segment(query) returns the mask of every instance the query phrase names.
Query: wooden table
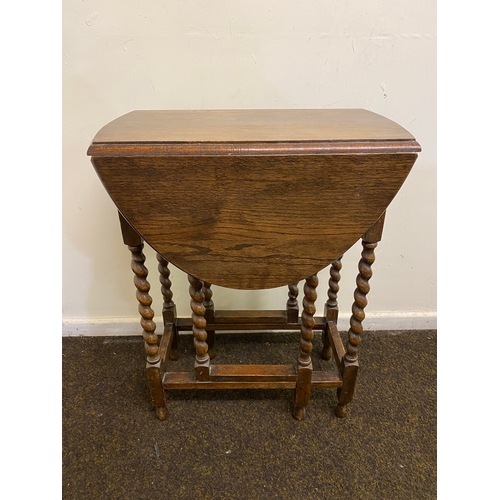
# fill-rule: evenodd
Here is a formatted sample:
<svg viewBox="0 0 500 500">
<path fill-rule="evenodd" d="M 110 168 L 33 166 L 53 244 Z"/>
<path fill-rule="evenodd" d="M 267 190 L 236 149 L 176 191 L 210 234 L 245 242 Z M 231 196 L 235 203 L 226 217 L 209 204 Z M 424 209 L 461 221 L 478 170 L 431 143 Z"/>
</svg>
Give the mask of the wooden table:
<svg viewBox="0 0 500 500">
<path fill-rule="evenodd" d="M 336 416 L 344 417 L 354 392 L 358 366 L 358 355 L 375 247 L 381 238 L 386 208 L 397 193 L 417 158 L 420 146 L 408 131 L 380 115 L 361 109 L 315 110 L 214 110 L 192 111 L 134 111 L 114 120 L 99 130 L 88 151 L 98 176 L 117 207 L 124 241 L 130 250 L 147 358 L 146 370 L 152 398 L 159 419 L 168 418 L 164 389 L 295 388 L 294 418 L 303 419 L 312 387 L 337 387 Z M 215 331 L 288 330 L 301 330 L 297 365 L 214 365 Z M 211 284 L 238 289 L 263 289 L 289 285 L 287 307 L 278 311 L 221 311 L 213 308 Z M 347 344 L 343 345 L 336 326 L 338 314 L 337 298 L 342 254 L 361 238 L 362 249 Z M 158 339 L 143 249 L 145 241 L 157 252 L 163 303 L 164 334 Z M 177 318 L 169 277 L 169 262 L 189 274 L 192 318 Z M 173 371 L 178 354 L 179 331 L 193 330 L 196 353 L 193 372 Z M 330 265 L 329 292 L 323 316 L 315 316 L 317 272 Z M 314 329 L 323 331 L 322 359 L 335 359 L 331 371 L 313 371 L 311 356 Z M 303 307 L 299 319 L 298 282 L 305 279 Z"/>
</svg>

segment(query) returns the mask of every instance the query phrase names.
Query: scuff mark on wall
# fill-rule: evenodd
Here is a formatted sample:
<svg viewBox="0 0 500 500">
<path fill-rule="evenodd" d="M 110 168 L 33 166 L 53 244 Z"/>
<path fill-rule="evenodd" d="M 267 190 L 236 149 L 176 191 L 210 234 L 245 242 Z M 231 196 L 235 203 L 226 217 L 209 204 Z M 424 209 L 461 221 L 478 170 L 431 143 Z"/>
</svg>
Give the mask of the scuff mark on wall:
<svg viewBox="0 0 500 500">
<path fill-rule="evenodd" d="M 87 17 L 87 18 L 85 22 L 87 26 L 92 26 L 92 25 L 96 19 L 98 15 L 97 13 L 94 13 Z"/>
<path fill-rule="evenodd" d="M 231 18 L 229 14 L 229 9 L 228 11 L 227 3 L 225 3 L 226 11 L 229 22 L 229 26 L 231 39 L 232 46 L 234 58 L 236 59 L 235 47 L 234 43 L 234 39 L 232 27 Z"/>
<path fill-rule="evenodd" d="M 384 99 L 385 98 L 387 98 L 387 95 L 384 82 L 381 82 L 380 86 L 383 92 Z"/>
<path fill-rule="evenodd" d="M 214 38 L 217 40 L 220 38 L 218 37 L 212 33 L 212 32 L 207 29 L 205 31 L 209 33 Z"/>
<path fill-rule="evenodd" d="M 148 74 L 147 77 L 151 84 L 154 91 L 156 91 L 155 87 L 152 80 L 149 76 Z"/>
<path fill-rule="evenodd" d="M 126 44 L 134 40 L 132 39 L 130 39 L 126 41 L 122 44 L 124 48 L 125 53 L 127 50 Z"/>
</svg>

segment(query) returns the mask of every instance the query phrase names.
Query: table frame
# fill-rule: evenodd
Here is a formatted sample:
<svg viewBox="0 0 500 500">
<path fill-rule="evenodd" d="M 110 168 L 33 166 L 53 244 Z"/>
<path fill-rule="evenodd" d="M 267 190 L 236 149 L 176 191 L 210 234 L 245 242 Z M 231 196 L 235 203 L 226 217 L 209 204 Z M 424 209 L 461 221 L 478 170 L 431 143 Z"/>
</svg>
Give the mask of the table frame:
<svg viewBox="0 0 500 500">
<path fill-rule="evenodd" d="M 298 283 L 288 284 L 288 298 L 285 310 L 251 311 L 244 310 L 232 311 L 215 310 L 210 284 L 188 274 L 192 318 L 178 318 L 171 288 L 169 261 L 162 255 L 157 253 L 163 304 L 162 311 L 164 330 L 160 340 L 156 331 L 144 252 L 144 238 L 119 214 L 122 236 L 132 255 L 131 267 L 133 271 L 147 361 L 146 372 L 152 400 L 158 419 L 165 420 L 168 416 L 165 391 L 177 389 L 296 389 L 292 416 L 298 420 L 303 420 L 313 387 L 336 388 L 338 401 L 334 411 L 336 416 L 342 418 L 347 415 L 348 405 L 353 399 L 359 365 L 358 357 L 370 279 L 375 258 L 374 251 L 382 236 L 385 212 L 361 238 L 362 252 L 359 264 L 347 342 L 343 344 L 337 328 L 338 312 L 337 296 L 342 265 L 340 256 L 330 266 L 328 297 L 322 316 L 315 316 L 318 279 L 316 273 L 305 280 L 302 313 L 299 319 Z M 300 330 L 299 354 L 296 365 L 216 365 L 212 361 L 215 356 L 215 333 L 217 331 L 271 331 Z M 174 361 L 179 359 L 179 331 L 193 331 L 195 351 L 194 370 L 189 373 L 171 370 Z M 329 360 L 333 357 L 335 368 L 329 371 L 314 371 L 311 357 L 313 331 L 322 331 L 322 359 Z"/>
</svg>

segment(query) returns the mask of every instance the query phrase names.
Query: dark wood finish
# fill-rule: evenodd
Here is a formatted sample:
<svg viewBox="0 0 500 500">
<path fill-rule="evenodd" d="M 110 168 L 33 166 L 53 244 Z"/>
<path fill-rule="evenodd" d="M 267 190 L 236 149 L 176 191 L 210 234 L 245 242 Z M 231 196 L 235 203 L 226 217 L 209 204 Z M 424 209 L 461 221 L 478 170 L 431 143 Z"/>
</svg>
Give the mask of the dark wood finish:
<svg viewBox="0 0 500 500">
<path fill-rule="evenodd" d="M 292 155 L 305 147 L 326 146 L 335 152 L 335 146 L 352 149 L 356 147 L 364 150 L 381 146 L 398 151 L 402 145 L 413 148 L 417 152 L 421 149 L 411 134 L 396 123 L 381 116 L 363 109 L 311 109 L 303 110 L 168 110 L 134 111 L 118 118 L 101 129 L 95 137 L 89 151 L 90 155 L 106 154 L 113 156 L 129 152 L 126 146 L 132 146 L 136 149 L 142 147 L 141 155 L 147 147 L 151 155 L 156 145 L 165 148 L 171 147 L 170 155 L 176 146 L 180 146 L 189 154 L 233 154 L 238 147 L 245 147 L 247 153 L 255 154 L 254 146 L 267 147 L 270 154 L 276 154 L 275 148 L 282 146 L 293 147 Z M 159 154 L 167 154 L 163 148 Z"/>
<path fill-rule="evenodd" d="M 382 236 L 386 209 L 407 176 L 421 148 L 410 133 L 393 122 L 366 110 L 230 110 L 192 111 L 134 111 L 111 122 L 98 132 L 87 152 L 103 184 L 118 208 L 123 239 L 130 248 L 147 357 L 147 378 L 159 420 L 168 417 L 164 389 L 295 389 L 293 416 L 299 420 L 304 418 L 312 387 L 337 388 L 338 402 L 334 412 L 340 417 L 345 416 L 354 393 L 358 369 L 358 353 L 375 249 Z M 300 349 L 296 365 L 213 365 L 215 332 L 238 331 L 300 330 Z M 288 300 L 283 311 L 215 311 L 210 284 L 242 289 L 260 289 L 288 285 Z M 337 328 L 339 284 L 342 254 L 361 238 L 363 246 L 347 344 L 343 345 Z M 162 287 L 164 334 L 158 344 L 143 252 L 144 241 L 156 250 Z M 189 274 L 192 318 L 177 318 L 171 288 L 169 262 Z M 178 356 L 178 332 L 192 329 L 196 353 L 194 372 L 167 371 Z M 328 296 L 323 317 L 314 317 L 318 271 L 331 264 Z M 322 330 L 323 348 L 320 356 L 327 361 L 333 357 L 333 370 L 313 371 L 311 356 L 313 331 Z M 305 279 L 302 315 L 299 319 L 298 282 Z M 305 200 L 304 210 L 297 210 L 297 200 Z"/>
<path fill-rule="evenodd" d="M 209 379 L 216 381 L 262 381 L 266 382 L 285 381 L 295 381 L 297 376 L 294 365 L 213 365 L 210 368 L 210 374 Z"/>
<path fill-rule="evenodd" d="M 301 421 L 305 415 L 305 408 L 308 403 L 310 395 L 313 368 L 310 354 L 313 348 L 312 341 L 314 337 L 313 328 L 315 323 L 314 319 L 314 315 L 316 311 L 315 304 L 317 297 L 316 288 L 318 284 L 318 279 L 316 275 L 312 275 L 306 279 L 304 286 L 304 293 L 301 330 L 300 349 L 297 365 L 297 381 L 293 414 L 294 418 Z"/>
<path fill-rule="evenodd" d="M 159 351 L 160 370 L 163 374 L 166 370 L 167 364 L 167 358 L 173 359 L 170 355 L 171 350 L 174 336 L 174 324 L 169 323 L 164 326 L 164 332 L 160 340 Z"/>
<path fill-rule="evenodd" d="M 215 311 L 214 310 L 214 303 L 212 299 L 213 293 L 211 289 L 211 283 L 203 282 L 202 292 L 204 297 L 205 317 L 207 324 L 210 324 L 214 322 Z M 208 353 L 211 360 L 216 356 L 215 345 L 215 330 L 211 329 L 207 329 L 207 344 L 209 348 Z"/>
<path fill-rule="evenodd" d="M 334 356 L 336 365 L 338 367 L 342 367 L 341 363 L 343 359 L 345 354 L 345 350 L 341 339 L 335 322 L 329 321 L 327 325 L 327 330 L 328 334 L 329 342 L 332 347 L 332 352 Z"/>
<path fill-rule="evenodd" d="M 290 323 L 282 322 L 280 317 L 277 322 L 271 322 L 271 318 L 263 316 L 262 321 L 258 322 L 258 318 L 249 317 L 254 321 L 246 324 L 243 320 L 245 316 L 233 318 L 235 322 L 227 323 L 222 323 L 206 324 L 206 330 L 212 328 L 217 331 L 221 331 L 248 330 L 248 331 L 258 333 L 264 330 L 278 330 L 287 331 L 300 329 L 301 320 L 297 323 Z M 192 328 L 192 320 L 189 318 L 178 318 L 177 323 L 178 331 L 190 331 Z M 324 317 L 314 317 L 315 323 L 313 330 L 322 330 L 326 323 Z M 286 311 L 280 311 L 282 315 L 286 317 Z M 260 311 L 266 314 L 270 311 Z M 215 312 L 220 314 L 220 311 Z"/>
<path fill-rule="evenodd" d="M 383 154 L 416 153 L 420 152 L 420 146 L 413 140 L 405 141 L 396 140 L 383 142 L 361 142 L 354 144 L 346 142 L 272 143 L 224 143 L 213 144 L 209 143 L 169 144 L 153 143 L 141 144 L 127 143 L 115 144 L 93 144 L 88 150 L 88 154 L 95 158 L 108 156 L 119 157 L 144 157 L 167 156 L 171 157 L 184 156 L 204 157 L 209 156 L 252 156 L 256 157 L 265 156 L 290 155 L 299 156 L 305 155 L 372 154 Z"/>
<path fill-rule="evenodd" d="M 194 339 L 194 344 L 196 352 L 195 363 L 195 371 L 197 380 L 205 381 L 209 378 L 210 358 L 208 354 L 207 333 L 205 329 L 206 325 L 205 315 L 204 298 L 202 290 L 203 285 L 202 281 L 188 274 L 188 279 L 190 284 L 189 291 L 191 298 L 192 321 L 193 325 L 192 328 Z"/>
<path fill-rule="evenodd" d="M 240 381 L 200 381 L 196 380 L 195 374 L 191 372 L 166 372 L 163 378 L 163 385 L 165 389 L 191 389 L 202 390 L 233 389 L 293 389 L 296 385 L 296 381 Z"/>
<path fill-rule="evenodd" d="M 345 418 L 347 415 L 347 404 L 352 401 L 356 384 L 359 365 L 358 361 L 352 362 L 347 362 L 344 356 L 341 369 L 343 383 L 341 388 L 339 388 L 337 392 L 338 398 L 338 403 L 334 410 L 335 415 L 340 418 Z"/>
<path fill-rule="evenodd" d="M 202 290 L 204 298 L 205 316 L 207 323 L 213 323 L 215 315 L 214 310 L 214 303 L 212 299 L 213 295 L 213 291 L 211 289 L 211 284 L 207 283 L 208 282 L 203 282 Z"/>
<path fill-rule="evenodd" d="M 288 284 L 288 300 L 286 306 L 286 315 L 287 313 L 286 319 L 287 323 L 297 323 L 299 315 L 299 307 L 297 299 L 299 291 L 298 283 Z"/>
<path fill-rule="evenodd" d="M 171 350 L 169 351 L 169 355 L 172 360 L 179 360 L 179 335 L 177 330 L 176 321 L 177 317 L 176 308 L 173 298 L 173 293 L 171 289 L 170 270 L 168 267 L 168 262 L 162 255 L 157 253 L 158 269 L 160 276 L 161 291 L 163 298 L 163 304 L 162 313 L 164 325 L 171 324 L 173 325 L 173 336 Z"/>
<path fill-rule="evenodd" d="M 297 282 L 321 269 L 344 253 L 381 215 L 399 189 L 415 161 L 419 146 L 409 132 L 390 120 L 364 110 L 234 110 L 228 111 L 140 111 L 130 113 L 105 126 L 96 136 L 89 150 L 96 170 L 108 192 L 128 221 L 156 250 L 178 267 L 204 281 L 233 288 L 254 289 L 270 288 Z M 203 179 L 203 189 L 211 196 L 185 197 L 191 179 Z M 308 210 L 298 212 L 290 201 L 291 196 L 297 199 L 308 198 Z M 335 205 L 335 218 L 330 217 L 330 208 Z"/>
<path fill-rule="evenodd" d="M 311 387 L 332 388 L 338 388 L 342 387 L 342 380 L 339 375 L 338 371 L 313 371 L 312 374 Z"/>
<path fill-rule="evenodd" d="M 248 325 L 255 324 L 286 324 L 287 320 L 286 313 L 281 310 L 219 310 L 215 312 L 214 325 L 220 326 L 230 324 Z"/>
<path fill-rule="evenodd" d="M 194 372 L 165 372 L 163 378 L 163 385 L 165 389 L 199 389 L 203 390 L 234 389 L 296 389 L 296 377 L 294 380 L 276 381 L 268 381 L 256 380 L 244 381 L 240 380 L 234 381 L 215 381 L 211 380 L 205 382 L 196 380 Z M 311 387 L 332 388 L 338 388 L 342 386 L 342 380 L 337 371 L 312 371 Z"/>
<path fill-rule="evenodd" d="M 377 243 L 381 241 L 385 219 L 385 211 L 381 216 L 370 228 L 362 237 L 363 241 L 370 243 Z"/>
<path fill-rule="evenodd" d="M 173 300 L 173 293 L 171 289 L 170 270 L 168 266 L 168 262 L 162 255 L 157 253 L 158 269 L 160 276 L 161 291 L 163 298 L 163 303 L 162 314 L 164 323 L 174 323 L 177 317 L 175 304 Z"/>
<path fill-rule="evenodd" d="M 154 316 L 154 312 L 151 307 L 152 299 L 149 294 L 150 286 L 149 282 L 147 281 L 148 271 L 145 265 L 145 257 L 142 251 L 145 244 L 128 247 L 132 255 L 131 267 L 134 274 L 134 283 L 137 290 L 136 295 L 139 305 L 138 307 L 141 318 L 141 325 L 143 329 L 143 335 L 144 343 L 147 359 L 146 373 L 152 401 L 156 409 L 157 417 L 161 420 L 165 420 L 168 416 L 164 391 L 162 383 L 161 362 L 158 341 L 158 337 L 155 331 L 156 325 L 153 320 Z"/>
<path fill-rule="evenodd" d="M 130 246 L 140 246 L 143 242 L 143 238 L 137 232 L 128 222 L 120 212 L 118 212 L 121 231 L 124 244 Z"/>
<path fill-rule="evenodd" d="M 210 283 L 232 288 L 251 289 L 271 288 L 297 282 L 325 267 L 352 246 L 380 216 L 399 189 L 416 159 L 416 154 L 399 154 L 303 156 L 269 156 L 264 159 L 250 156 L 194 157 L 94 157 L 93 162 L 108 192 L 121 211 L 127 214 L 127 219 L 152 247 L 180 269 Z M 190 179 L 203 179 L 203 188 L 210 196 L 188 196 Z M 289 201 L 291 196 L 308 200 L 307 210 L 298 211 Z M 335 218 L 330 215 L 331 205 L 335 205 Z"/>
<path fill-rule="evenodd" d="M 328 299 L 325 305 L 325 317 L 327 321 L 332 321 L 337 322 L 338 318 L 338 313 L 339 309 L 338 307 L 337 296 L 340 288 L 339 286 L 339 282 L 341 278 L 340 272 L 342 268 L 341 256 L 332 263 L 330 267 L 330 273 L 328 295 Z"/>
<path fill-rule="evenodd" d="M 328 295 L 328 299 L 325 305 L 325 310 L 324 314 L 327 322 L 332 321 L 336 323 L 338 319 L 339 307 L 338 309 L 337 295 L 340 288 L 339 285 L 340 277 L 340 271 L 342 267 L 341 256 L 330 265 L 330 273 Z M 325 326 L 322 337 L 323 344 L 323 348 L 320 354 L 321 358 L 326 360 L 330 360 L 333 352 L 331 342 L 330 344 L 328 330 Z"/>
<path fill-rule="evenodd" d="M 356 361 L 358 357 L 358 351 L 361 340 L 361 334 L 363 330 L 362 322 L 365 318 L 365 314 L 364 310 L 368 304 L 367 295 L 370 289 L 369 281 L 372 276 L 372 266 L 375 260 L 374 250 L 378 243 L 370 243 L 362 241 L 363 248 L 362 255 L 358 265 L 359 273 L 356 280 L 357 287 L 354 293 L 354 302 L 352 308 L 352 314 L 350 322 L 350 328 L 348 332 L 348 341 L 346 347 L 346 359 L 350 362 Z"/>
<path fill-rule="evenodd" d="M 160 361 L 154 364 L 146 363 L 146 374 L 150 391 L 152 402 L 155 407 L 157 418 L 162 421 L 168 419 L 169 413 L 166 404 L 166 399 L 162 381 L 162 373 L 160 367 Z"/>
<path fill-rule="evenodd" d="M 139 244 L 141 245 L 128 247 L 132 255 L 131 267 L 134 274 L 134 284 L 137 290 L 136 297 L 139 303 L 138 309 L 141 316 L 141 325 L 143 329 L 143 335 L 145 348 L 148 362 L 154 364 L 159 361 L 158 348 L 158 338 L 156 332 L 156 325 L 154 321 L 154 312 L 151 307 L 152 299 L 149 293 L 150 289 L 150 285 L 147 279 L 148 275 L 148 271 L 145 265 L 146 258 L 143 253 L 144 244 Z"/>
<path fill-rule="evenodd" d="M 361 341 L 361 334 L 363 330 L 362 322 L 365 318 L 365 314 L 364 310 L 368 304 L 367 295 L 370 289 L 369 280 L 372 276 L 372 271 L 371 267 L 375 260 L 374 250 L 377 246 L 377 242 L 371 243 L 362 240 L 363 247 L 362 256 L 358 266 L 359 272 L 356 281 L 357 287 L 354 293 L 354 302 L 352 308 L 352 313 L 348 335 L 348 340 L 346 346 L 346 352 L 343 358 L 341 369 L 343 373 L 343 385 L 339 392 L 339 401 L 334 413 L 338 416 L 342 418 L 346 416 L 347 412 L 347 405 L 353 398 L 358 368 L 358 352 Z"/>
</svg>

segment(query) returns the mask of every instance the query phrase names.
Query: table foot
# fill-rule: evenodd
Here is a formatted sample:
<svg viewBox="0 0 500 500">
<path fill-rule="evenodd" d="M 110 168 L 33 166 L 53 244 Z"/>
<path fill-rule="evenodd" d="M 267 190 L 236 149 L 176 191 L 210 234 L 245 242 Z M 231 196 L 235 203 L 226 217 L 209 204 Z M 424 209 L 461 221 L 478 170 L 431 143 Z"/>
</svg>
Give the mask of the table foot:
<svg viewBox="0 0 500 500">
<path fill-rule="evenodd" d="M 331 347 L 323 347 L 322 351 L 320 352 L 320 356 L 323 360 L 328 361 L 330 361 L 332 357 L 333 353 L 333 351 Z"/>
<path fill-rule="evenodd" d="M 338 404 L 335 408 L 334 411 L 335 415 L 339 418 L 345 418 L 347 415 L 347 405 Z"/>
<path fill-rule="evenodd" d="M 331 360 L 333 354 L 333 350 L 331 346 L 327 345 L 324 345 L 321 352 L 320 353 L 320 357 L 324 360 L 328 361 Z M 327 337 L 327 332 L 323 332 L 323 338 Z M 325 329 L 329 327 L 326 325 Z"/>
<path fill-rule="evenodd" d="M 177 347 L 175 348 L 172 347 L 170 350 L 169 355 L 169 359 L 173 361 L 175 361 L 179 360 L 180 356 L 180 352 L 178 348 Z"/>
<path fill-rule="evenodd" d="M 312 374 L 313 370 L 312 361 L 310 354 L 313 348 L 312 341 L 314 337 L 313 328 L 315 324 L 314 315 L 316 311 L 315 305 L 315 301 L 317 297 L 316 290 L 318 283 L 317 275 L 313 275 L 306 279 L 304 286 L 304 294 L 302 316 L 301 329 L 300 350 L 297 365 L 297 379 L 295 395 L 295 408 L 293 414 L 296 419 L 300 420 L 304 418 L 305 414 L 305 408 L 308 404 L 311 390 Z"/>
<path fill-rule="evenodd" d="M 155 407 L 156 411 L 156 415 L 159 420 L 162 421 L 166 420 L 168 418 L 169 414 L 168 409 L 165 407 Z"/>
<path fill-rule="evenodd" d="M 295 406 L 293 410 L 292 414 L 295 419 L 300 421 L 304 419 L 306 412 L 306 408 L 304 407 Z"/>
</svg>

